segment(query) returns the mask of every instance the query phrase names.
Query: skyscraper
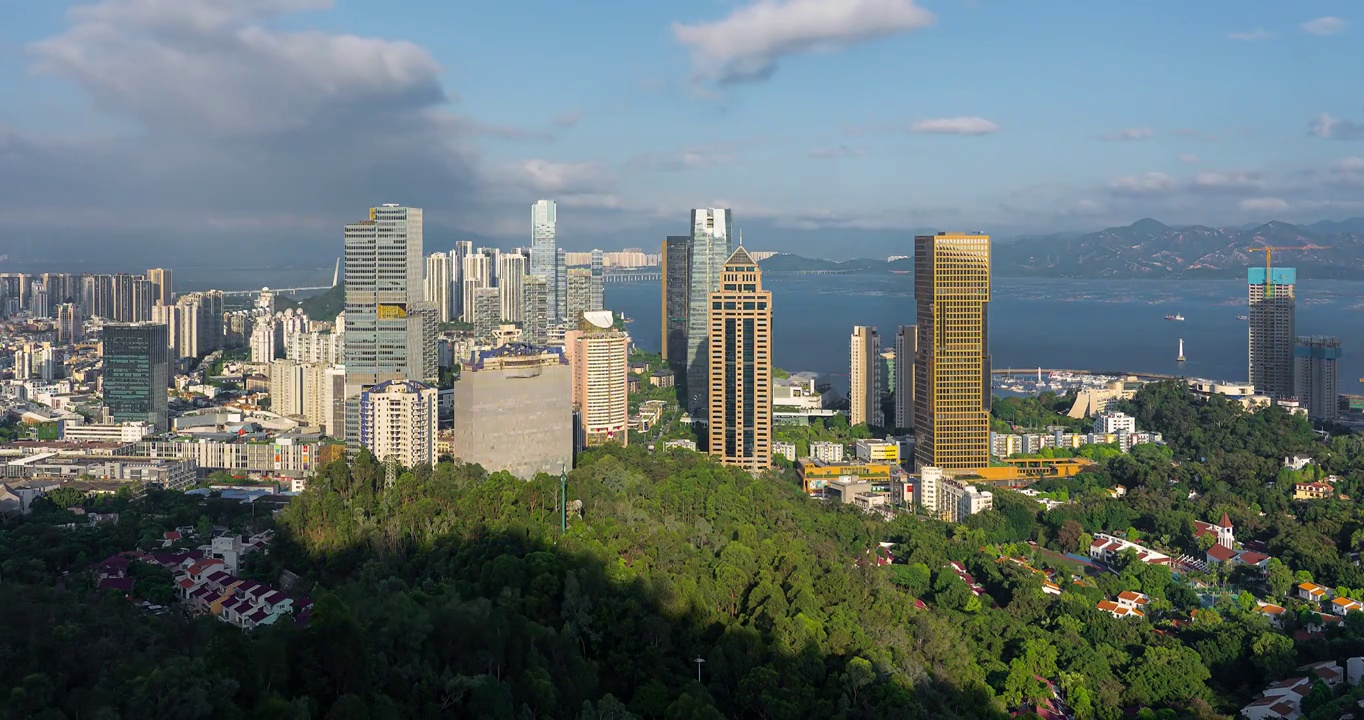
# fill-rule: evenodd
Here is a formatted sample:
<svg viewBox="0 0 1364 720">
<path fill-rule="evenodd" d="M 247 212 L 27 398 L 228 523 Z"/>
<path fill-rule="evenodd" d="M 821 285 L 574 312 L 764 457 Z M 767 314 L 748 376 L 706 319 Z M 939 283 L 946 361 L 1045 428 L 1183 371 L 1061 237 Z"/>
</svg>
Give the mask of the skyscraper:
<svg viewBox="0 0 1364 720">
<path fill-rule="evenodd" d="M 450 256 L 444 253 L 438 252 L 426 256 L 424 297 L 426 302 L 434 306 L 442 323 L 452 321 L 450 295 L 452 287 Z"/>
<path fill-rule="evenodd" d="M 901 429 L 912 429 L 914 425 L 914 364 L 917 351 L 917 328 L 913 325 L 902 325 L 897 328 L 895 347 L 897 361 L 895 366 L 893 388 L 895 407 L 894 426 Z"/>
<path fill-rule="evenodd" d="M 598 249 L 592 249 L 591 254 L 591 295 L 589 305 L 589 310 L 594 311 L 604 310 L 604 253 Z"/>
<path fill-rule="evenodd" d="M 692 214 L 692 227 L 688 283 L 688 326 L 686 340 L 687 410 L 696 417 L 705 414 L 708 408 L 707 397 L 709 370 L 710 294 L 720 290 L 722 268 L 733 252 L 732 235 L 732 213 L 726 209 L 693 209 Z"/>
<path fill-rule="evenodd" d="M 501 255 L 497 274 L 501 308 L 501 321 L 511 323 L 524 323 L 525 312 L 524 308 L 525 278 L 527 271 L 527 258 L 518 251 Z"/>
<path fill-rule="evenodd" d="M 762 290 L 761 273 L 756 264 L 740 246 L 722 267 L 721 288 L 709 296 L 708 367 L 709 453 L 727 464 L 739 465 L 753 472 L 768 468 L 771 458 L 771 359 L 770 355 L 772 324 L 771 292 Z"/>
<path fill-rule="evenodd" d="M 162 432 L 168 429 L 167 396 L 169 381 L 169 345 L 166 325 L 150 323 L 105 324 L 102 339 L 103 373 L 103 400 L 114 422 L 149 422 Z"/>
<path fill-rule="evenodd" d="M 556 240 L 557 224 L 557 207 L 555 201 L 542 199 L 536 201 L 532 206 L 532 234 L 531 241 L 530 274 L 546 278 L 547 284 L 550 319 L 557 319 L 558 299 L 557 290 L 559 286 L 557 277 L 558 259 Z"/>
<path fill-rule="evenodd" d="M 687 356 L 688 306 L 691 242 L 691 236 L 668 236 L 663 243 L 661 256 L 662 302 L 661 342 L 663 359 L 668 362 L 680 380 L 685 383 L 685 369 Z M 679 391 L 679 397 L 685 397 L 685 387 Z"/>
<path fill-rule="evenodd" d="M 451 272 L 451 315 L 452 319 L 462 318 L 464 313 L 463 300 L 463 260 L 474 252 L 472 241 L 456 241 L 454 249 L 450 252 Z"/>
<path fill-rule="evenodd" d="M 548 281 L 544 276 L 528 275 L 523 278 L 523 337 L 528 344 L 541 345 L 547 343 L 549 310 L 548 305 Z"/>
<path fill-rule="evenodd" d="M 557 248 L 555 254 L 555 288 L 554 292 L 555 310 L 555 319 L 564 320 L 567 315 L 567 275 L 566 252 L 561 248 Z"/>
<path fill-rule="evenodd" d="M 628 357 L 630 337 L 625 333 L 615 329 L 613 314 L 607 311 L 588 311 L 582 316 L 578 328 L 565 333 L 565 350 L 573 376 L 573 404 L 579 415 L 580 445 L 593 446 L 614 442 L 627 445 L 629 420 L 628 389 L 629 366 Z"/>
<path fill-rule="evenodd" d="M 1339 339 L 1334 337 L 1314 336 L 1296 338 L 1293 354 L 1296 396 L 1302 407 L 1306 408 L 1309 418 L 1319 421 L 1333 421 L 1339 416 L 1337 364 L 1342 355 Z"/>
<path fill-rule="evenodd" d="M 1249 379 L 1257 392 L 1278 399 L 1288 399 L 1294 397 L 1293 352 L 1295 337 L 1295 302 L 1296 268 L 1273 267 L 1267 279 L 1265 267 L 1248 268 L 1249 324 Z"/>
<path fill-rule="evenodd" d="M 168 306 L 173 303 L 174 296 L 172 284 L 172 271 L 165 268 L 151 268 L 147 272 L 145 277 L 153 284 L 154 303 Z"/>
<path fill-rule="evenodd" d="M 567 291 L 566 296 L 566 310 L 560 318 L 576 325 L 582 319 L 583 313 L 591 311 L 592 289 L 593 276 L 589 268 L 568 268 L 565 275 Z"/>
<path fill-rule="evenodd" d="M 83 338 L 83 319 L 79 308 L 76 304 L 67 302 L 59 306 L 57 311 L 58 325 L 58 339 L 60 343 L 69 344 L 80 342 Z"/>
<path fill-rule="evenodd" d="M 465 256 L 461 273 L 462 285 L 461 289 L 463 313 L 461 320 L 470 324 L 477 322 L 474 303 L 477 291 L 491 286 L 489 262 L 489 257 L 481 253 Z"/>
<path fill-rule="evenodd" d="M 879 334 L 875 327 L 855 326 L 851 337 L 850 348 L 850 424 L 864 424 L 878 427 L 885 424 L 881 408 L 878 363 L 880 352 Z"/>
<path fill-rule="evenodd" d="M 152 315 L 152 309 L 156 303 L 157 297 L 153 283 L 143 278 L 135 278 L 131 282 L 133 321 L 141 322 L 150 320 Z"/>
<path fill-rule="evenodd" d="M 499 326 L 501 318 L 501 301 L 499 289 L 489 287 L 479 287 L 474 290 L 469 300 L 472 308 L 471 319 L 465 321 L 474 324 L 474 337 L 479 340 L 486 340 L 490 339 Z"/>
<path fill-rule="evenodd" d="M 918 337 L 914 365 L 916 467 L 932 466 L 949 471 L 989 466 L 990 357 L 988 351 L 988 304 L 990 297 L 990 236 L 940 233 L 935 236 L 915 237 L 914 271 Z"/>
<path fill-rule="evenodd" d="M 421 209 L 387 204 L 370 210 L 369 219 L 345 227 L 345 303 L 344 346 L 347 402 L 346 439 L 352 442 L 358 441 L 358 408 L 359 395 L 365 388 L 387 380 L 401 380 L 420 377 L 425 360 L 425 350 L 421 343 L 413 348 L 411 324 L 424 322 L 413 307 L 423 301 L 423 213 Z"/>
</svg>

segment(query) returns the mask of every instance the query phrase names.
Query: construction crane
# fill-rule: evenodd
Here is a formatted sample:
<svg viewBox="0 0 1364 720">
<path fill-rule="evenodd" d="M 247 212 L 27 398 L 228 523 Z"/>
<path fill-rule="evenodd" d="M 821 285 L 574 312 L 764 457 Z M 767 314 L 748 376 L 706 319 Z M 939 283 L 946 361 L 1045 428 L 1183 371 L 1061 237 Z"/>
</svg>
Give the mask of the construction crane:
<svg viewBox="0 0 1364 720">
<path fill-rule="evenodd" d="M 1326 249 L 1326 246 L 1306 245 L 1308 246 L 1274 246 L 1252 247 L 1246 249 L 1250 252 L 1264 251 L 1266 255 L 1265 268 L 1265 278 L 1264 282 L 1265 290 L 1265 298 L 1273 298 L 1273 286 L 1271 278 L 1272 262 L 1272 253 L 1276 251 L 1289 251 Z"/>
</svg>

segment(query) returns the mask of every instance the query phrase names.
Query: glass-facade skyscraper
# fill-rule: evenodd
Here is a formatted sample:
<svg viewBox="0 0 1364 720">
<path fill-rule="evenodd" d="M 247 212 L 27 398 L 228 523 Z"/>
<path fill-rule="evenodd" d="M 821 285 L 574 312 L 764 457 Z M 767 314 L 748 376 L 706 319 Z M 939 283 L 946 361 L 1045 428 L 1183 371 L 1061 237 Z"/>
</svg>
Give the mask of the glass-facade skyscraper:
<svg viewBox="0 0 1364 720">
<path fill-rule="evenodd" d="M 662 244 L 662 262 L 662 356 L 678 375 L 677 383 L 685 388 L 686 348 L 691 236 L 668 236 Z"/>
<path fill-rule="evenodd" d="M 423 272 L 423 210 L 393 204 L 370 209 L 369 219 L 346 225 L 345 230 L 345 304 L 344 355 L 346 368 L 347 440 L 358 440 L 358 398 L 363 389 L 388 380 L 422 379 L 426 368 L 425 340 L 421 336 L 425 315 Z"/>
<path fill-rule="evenodd" d="M 159 432 L 168 430 L 167 394 L 169 385 L 169 367 L 170 355 L 168 329 L 165 324 L 141 322 L 121 324 L 106 324 L 103 329 L 102 343 L 104 404 L 114 422 L 147 422 L 153 424 Z"/>
<path fill-rule="evenodd" d="M 557 208 L 555 201 L 544 199 L 536 201 L 532 206 L 532 227 L 530 267 L 530 274 L 546 278 L 550 319 L 558 319 L 561 307 L 560 302 L 559 263 L 556 242 Z"/>
<path fill-rule="evenodd" d="M 688 286 L 688 326 L 686 340 L 687 410 L 694 417 L 702 417 L 707 410 L 710 323 L 709 318 L 710 294 L 719 290 L 723 266 L 733 252 L 732 231 L 732 214 L 729 209 L 693 209 Z"/>
</svg>

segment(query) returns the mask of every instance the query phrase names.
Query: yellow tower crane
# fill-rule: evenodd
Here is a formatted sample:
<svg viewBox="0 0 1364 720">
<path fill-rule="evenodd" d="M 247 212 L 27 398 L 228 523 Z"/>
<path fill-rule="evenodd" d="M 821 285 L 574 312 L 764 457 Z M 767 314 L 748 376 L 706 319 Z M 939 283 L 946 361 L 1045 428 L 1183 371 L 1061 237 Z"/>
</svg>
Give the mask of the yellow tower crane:
<svg viewBox="0 0 1364 720">
<path fill-rule="evenodd" d="M 1257 252 L 1261 251 L 1265 252 L 1266 257 L 1265 264 L 1265 298 L 1272 298 L 1273 286 L 1271 278 L 1272 262 L 1272 253 L 1276 251 L 1305 250 L 1309 250 L 1326 249 L 1326 246 L 1306 245 L 1308 246 L 1274 246 L 1252 247 L 1246 249 L 1250 252 Z"/>
</svg>

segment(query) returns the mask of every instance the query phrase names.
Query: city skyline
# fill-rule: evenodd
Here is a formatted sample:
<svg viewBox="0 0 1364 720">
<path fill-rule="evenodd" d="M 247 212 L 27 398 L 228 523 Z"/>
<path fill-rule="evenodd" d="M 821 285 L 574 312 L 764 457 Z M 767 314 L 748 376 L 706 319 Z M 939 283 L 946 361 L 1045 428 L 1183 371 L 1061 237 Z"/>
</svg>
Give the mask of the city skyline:
<svg viewBox="0 0 1364 720">
<path fill-rule="evenodd" d="M 1359 62 L 1357 7 L 1325 1 L 1303 8 L 1268 2 L 1199 4 L 1173 25 L 1155 8 L 1016 8 L 996 3 L 860 0 L 855 4 L 789 0 L 704 7 L 662 2 L 622 15 L 623 33 L 593 26 L 551 4 L 533 3 L 535 12 L 562 20 L 633 59 L 626 70 L 608 51 L 556 53 L 569 68 L 555 84 L 542 84 L 543 63 L 485 63 L 504 32 L 531 32 L 538 48 L 557 48 L 567 40 L 497 8 L 432 6 L 411 14 L 380 13 L 369 1 L 344 4 L 188 0 L 172 15 L 129 0 L 97 0 L 0 11 L 7 41 L 23 51 L 0 63 L 0 84 L 29 100 L 0 110 L 0 127 L 19 183 L 6 186 L 0 211 L 13 222 L 7 254 L 19 261 L 78 249 L 135 256 L 173 248 L 202 258 L 230 237 L 249 250 L 302 258 L 327 246 L 347 209 L 390 198 L 430 210 L 432 240 L 465 237 L 505 246 L 525 236 L 516 209 L 538 197 L 554 197 L 576 216 L 559 229 L 563 248 L 647 246 L 644 240 L 667 235 L 676 207 L 731 206 L 744 217 L 754 245 L 807 253 L 817 236 L 869 241 L 893 230 L 976 224 L 998 237 L 1012 233 L 1097 229 L 1149 216 L 1175 223 L 1236 224 L 1274 219 L 1302 221 L 1358 215 L 1363 210 L 1360 106 L 1338 90 L 1344 69 Z M 956 62 L 951 73 L 904 72 L 905 61 L 957 46 L 966 37 L 992 52 Z M 943 168 L 993 167 L 993 173 L 938 172 L 930 182 L 899 172 L 907 160 Z M 1063 62 L 1033 48 L 1059 38 L 1086 63 Z M 902 91 L 866 93 L 849 79 L 894 79 Z M 447 43 L 434 27 L 481 28 L 468 42 Z M 1059 116 L 1037 98 L 1049 93 L 1072 108 Z M 1277 90 L 1295 101 L 1267 105 L 1259 99 Z M 523 97 L 499 89 L 518 85 L 538 88 Z M 825 99 L 812 112 L 805 99 L 812 90 Z M 200 81 L 185 83 L 179 73 L 188 65 Z M 1007 71 L 989 58 L 1010 57 Z"/>
</svg>

